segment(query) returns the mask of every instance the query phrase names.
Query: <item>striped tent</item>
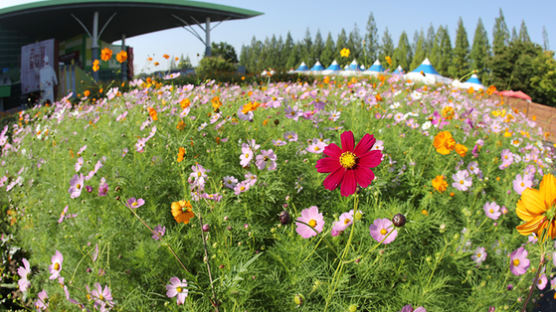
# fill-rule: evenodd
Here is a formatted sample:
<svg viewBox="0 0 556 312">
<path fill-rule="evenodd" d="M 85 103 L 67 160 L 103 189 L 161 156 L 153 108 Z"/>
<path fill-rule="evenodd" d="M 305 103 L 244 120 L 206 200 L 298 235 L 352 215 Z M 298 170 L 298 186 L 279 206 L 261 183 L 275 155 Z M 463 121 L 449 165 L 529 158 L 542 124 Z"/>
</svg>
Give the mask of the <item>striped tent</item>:
<svg viewBox="0 0 556 312">
<path fill-rule="evenodd" d="M 308 66 L 303 62 L 302 62 L 296 70 L 296 72 L 304 72 L 309 70 Z"/>
<path fill-rule="evenodd" d="M 336 60 L 334 60 L 331 64 L 331 65 L 326 68 L 322 73 L 322 74 L 326 75 L 335 74 L 342 70 L 341 69 L 341 68 L 338 64 Z"/>
<path fill-rule="evenodd" d="M 405 78 L 414 81 L 422 82 L 426 84 L 434 84 L 439 82 L 442 83 L 451 83 L 452 79 L 443 76 L 438 73 L 426 57 L 425 59 L 417 68 L 410 72 L 405 75 Z"/>
<path fill-rule="evenodd" d="M 385 70 L 378 59 L 373 63 L 373 65 L 364 73 L 372 75 L 377 75 Z"/>
<path fill-rule="evenodd" d="M 317 61 L 310 70 L 311 71 L 316 72 L 320 72 L 324 70 L 324 68 L 321 63 L 317 60 Z"/>
</svg>

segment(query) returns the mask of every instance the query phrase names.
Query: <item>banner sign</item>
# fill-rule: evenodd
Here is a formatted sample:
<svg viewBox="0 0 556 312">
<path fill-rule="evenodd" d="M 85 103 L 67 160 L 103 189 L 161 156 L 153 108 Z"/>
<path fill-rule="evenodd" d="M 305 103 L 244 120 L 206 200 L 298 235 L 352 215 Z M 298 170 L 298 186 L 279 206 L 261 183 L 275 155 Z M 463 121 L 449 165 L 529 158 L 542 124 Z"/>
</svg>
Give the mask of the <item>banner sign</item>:
<svg viewBox="0 0 556 312">
<path fill-rule="evenodd" d="M 21 47 L 21 88 L 23 95 L 32 92 L 40 91 L 39 76 L 39 71 L 44 65 L 44 59 L 47 55 L 50 65 L 54 65 L 55 58 L 54 57 L 54 39 L 51 39 L 23 46 Z"/>
</svg>

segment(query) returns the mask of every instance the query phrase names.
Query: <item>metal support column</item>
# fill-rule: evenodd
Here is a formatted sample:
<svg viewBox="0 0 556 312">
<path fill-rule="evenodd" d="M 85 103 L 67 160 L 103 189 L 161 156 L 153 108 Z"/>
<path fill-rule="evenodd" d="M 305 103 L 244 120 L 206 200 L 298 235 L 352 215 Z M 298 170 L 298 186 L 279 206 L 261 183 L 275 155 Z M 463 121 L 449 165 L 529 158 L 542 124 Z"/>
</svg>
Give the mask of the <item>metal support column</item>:
<svg viewBox="0 0 556 312">
<path fill-rule="evenodd" d="M 92 42 L 92 64 L 94 64 L 95 60 L 99 60 L 99 54 L 98 35 L 98 31 L 99 15 L 98 11 L 94 11 L 93 22 L 93 27 L 91 36 Z M 99 79 L 99 75 L 98 71 L 93 71 L 93 77 L 97 82 Z"/>
<path fill-rule="evenodd" d="M 211 28 L 210 27 L 210 17 L 208 17 L 206 18 L 205 35 L 205 47 L 206 45 L 205 53 L 205 57 L 207 56 L 211 56 L 211 51 L 210 32 Z"/>
<path fill-rule="evenodd" d="M 128 72 L 127 71 L 128 62 L 126 59 L 126 61 L 121 63 L 122 81 L 127 81 Z M 122 34 L 122 43 L 121 47 L 122 51 L 127 51 L 125 44 L 125 34 Z"/>
</svg>

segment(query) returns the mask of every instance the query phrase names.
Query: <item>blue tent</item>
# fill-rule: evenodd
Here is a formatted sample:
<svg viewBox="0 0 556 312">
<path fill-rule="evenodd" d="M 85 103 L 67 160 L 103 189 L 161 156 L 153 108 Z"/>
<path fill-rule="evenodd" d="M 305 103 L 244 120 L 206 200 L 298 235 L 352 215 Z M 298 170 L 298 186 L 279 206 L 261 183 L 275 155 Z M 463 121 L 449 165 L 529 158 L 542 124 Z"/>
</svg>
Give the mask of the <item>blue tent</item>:
<svg viewBox="0 0 556 312">
<path fill-rule="evenodd" d="M 394 71 L 393 73 L 396 74 L 404 74 L 403 68 L 399 65 Z"/>
<path fill-rule="evenodd" d="M 347 70 L 355 71 L 359 71 L 360 69 L 355 59 L 354 59 L 350 65 L 348 66 Z"/>
<path fill-rule="evenodd" d="M 381 64 L 379 60 L 377 59 L 373 64 L 368 70 L 370 72 L 384 72 L 384 68 Z"/>
<path fill-rule="evenodd" d="M 303 62 L 302 62 L 298 68 L 295 70 L 298 72 L 304 71 L 308 71 L 309 69 L 307 65 Z"/>
<path fill-rule="evenodd" d="M 323 71 L 324 69 L 324 68 L 320 62 L 318 60 L 310 70 L 313 71 Z"/>
<path fill-rule="evenodd" d="M 440 75 L 434 68 L 428 59 L 427 57 L 417 68 L 412 71 L 413 72 L 418 73 L 431 74 L 436 75 Z"/>
<path fill-rule="evenodd" d="M 328 75 L 330 74 L 334 74 L 340 71 L 341 71 L 341 67 L 338 64 L 336 60 L 334 60 L 331 65 L 327 67 L 323 72 L 322 70 L 322 74 Z"/>
<path fill-rule="evenodd" d="M 476 74 L 472 74 L 472 76 L 466 81 L 464 82 L 467 83 L 471 83 L 475 84 L 482 85 L 482 84 L 477 75 Z"/>
</svg>

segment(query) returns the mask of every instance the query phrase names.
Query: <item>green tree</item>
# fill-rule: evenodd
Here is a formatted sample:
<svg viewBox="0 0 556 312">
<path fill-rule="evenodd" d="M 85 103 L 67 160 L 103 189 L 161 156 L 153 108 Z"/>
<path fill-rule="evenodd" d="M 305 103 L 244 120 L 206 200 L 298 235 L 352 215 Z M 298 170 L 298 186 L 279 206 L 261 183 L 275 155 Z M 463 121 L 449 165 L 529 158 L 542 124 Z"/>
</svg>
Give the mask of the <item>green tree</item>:
<svg viewBox="0 0 556 312">
<path fill-rule="evenodd" d="M 382 45 L 380 49 L 380 53 L 379 57 L 380 61 L 383 65 L 386 68 L 393 69 L 396 68 L 386 62 L 386 56 L 393 58 L 394 50 L 394 46 L 392 38 L 389 32 L 387 27 L 386 27 L 383 34 L 382 39 Z"/>
<path fill-rule="evenodd" d="M 412 60 L 412 53 L 411 48 L 406 32 L 402 30 L 396 49 L 394 50 L 394 54 L 392 59 L 393 63 L 392 65 L 395 69 L 397 66 L 401 66 L 407 73 Z"/>
<path fill-rule="evenodd" d="M 517 31 L 515 27 L 516 26 L 512 27 L 511 37 L 510 38 L 510 42 L 519 40 L 518 32 Z"/>
<path fill-rule="evenodd" d="M 504 16 L 501 7 L 499 10 L 499 16 L 495 20 L 495 24 L 493 28 L 493 50 L 494 54 L 499 53 L 504 47 L 508 45 L 510 37 L 510 34 L 507 26 L 505 22 Z"/>
<path fill-rule="evenodd" d="M 435 42 L 436 34 L 435 30 L 432 24 L 428 27 L 425 43 L 425 54 L 430 58 Z"/>
<path fill-rule="evenodd" d="M 309 28 L 307 28 L 306 31 L 305 36 L 302 42 L 302 46 L 301 59 L 305 62 L 308 67 L 311 67 L 314 63 L 315 60 L 312 59 L 312 49 L 313 43 Z"/>
<path fill-rule="evenodd" d="M 238 60 L 236 52 L 234 47 L 231 45 L 225 42 L 221 42 L 217 43 L 214 42 L 211 44 L 212 56 L 220 56 L 227 61 L 231 63 L 238 63 Z"/>
<path fill-rule="evenodd" d="M 453 58 L 451 63 L 450 72 L 451 76 L 455 78 L 460 78 L 468 74 L 470 69 L 469 60 L 469 44 L 466 31 L 461 16 L 458 21 L 458 27 L 456 33 L 456 37 L 455 46 L 453 52 Z"/>
<path fill-rule="evenodd" d="M 336 54 L 336 49 L 334 41 L 330 32 L 329 32 L 325 43 L 323 51 L 321 52 L 320 59 L 322 65 L 326 67 L 330 65 L 335 58 Z"/>
<path fill-rule="evenodd" d="M 318 60 L 320 61 L 320 56 L 322 52 L 324 49 L 324 43 L 320 30 L 317 30 L 312 48 L 312 52 L 311 57 L 315 62 Z"/>
<path fill-rule="evenodd" d="M 377 59 L 379 52 L 379 46 L 378 42 L 379 38 L 378 35 L 378 31 L 374 17 L 372 12 L 371 12 L 368 19 L 366 27 L 365 43 L 364 46 L 365 52 L 365 56 L 367 64 L 364 64 L 368 67 L 371 64 Z"/>
<path fill-rule="evenodd" d="M 188 55 L 185 59 L 183 55 L 183 53 L 180 57 L 177 67 L 180 69 L 184 70 L 185 69 L 189 69 L 193 68 L 190 59 Z"/>
<path fill-rule="evenodd" d="M 302 47 L 300 43 L 296 43 L 298 44 L 294 44 L 293 48 L 290 51 L 286 64 L 286 68 L 291 69 L 296 69 L 301 63 L 303 61 L 301 57 L 301 53 Z"/>
<path fill-rule="evenodd" d="M 355 24 L 353 29 L 350 33 L 348 38 L 347 47 L 351 50 L 350 59 L 356 59 L 359 64 L 363 63 L 362 62 L 362 41 L 358 26 Z"/>
<path fill-rule="evenodd" d="M 435 69 L 442 75 L 448 76 L 448 70 L 449 66 L 452 60 L 452 53 L 451 42 L 447 28 L 439 25 L 436 35 L 435 41 L 431 55 L 431 59 L 430 60 Z"/>
<path fill-rule="evenodd" d="M 554 58 L 554 51 L 544 50 L 546 51 L 539 51 L 536 58 L 533 59 L 533 66 L 534 72 L 539 74 L 531 76 L 530 83 L 531 90 L 529 94 L 534 101 L 556 107 L 556 61 Z"/>
<path fill-rule="evenodd" d="M 523 42 L 530 42 L 531 40 L 527 30 L 527 28 L 524 20 L 522 20 L 519 33 L 519 40 Z"/>
<path fill-rule="evenodd" d="M 344 66 L 350 62 L 351 55 L 349 58 L 345 58 L 340 56 L 340 52 L 343 48 L 347 48 L 347 36 L 346 32 L 344 28 L 342 28 L 342 29 L 338 35 L 336 42 L 336 47 L 335 58 L 340 66 L 343 68 Z"/>
<path fill-rule="evenodd" d="M 414 55 L 411 63 L 408 69 L 408 71 L 410 71 L 418 67 L 423 61 L 426 57 L 426 53 L 425 38 L 424 33 L 421 29 L 417 36 L 417 39 L 415 45 Z"/>
<path fill-rule="evenodd" d="M 295 45 L 293 38 L 290 31 L 288 31 L 285 42 L 284 43 L 282 51 L 280 55 L 282 64 L 284 64 L 286 70 L 289 70 L 293 68 L 297 64 L 290 64 L 289 61 L 289 57 Z"/>
<path fill-rule="evenodd" d="M 490 48 L 488 39 L 488 35 L 486 30 L 481 19 L 479 18 L 475 31 L 473 40 L 473 44 L 471 49 L 470 56 L 471 69 L 476 70 L 479 78 L 483 84 L 487 84 L 488 80 L 488 71 L 487 67 L 490 54 Z"/>
<path fill-rule="evenodd" d="M 543 29 L 542 33 L 543 39 L 543 46 L 544 50 L 550 50 L 549 43 L 548 34 L 545 26 L 543 24 Z"/>
</svg>

